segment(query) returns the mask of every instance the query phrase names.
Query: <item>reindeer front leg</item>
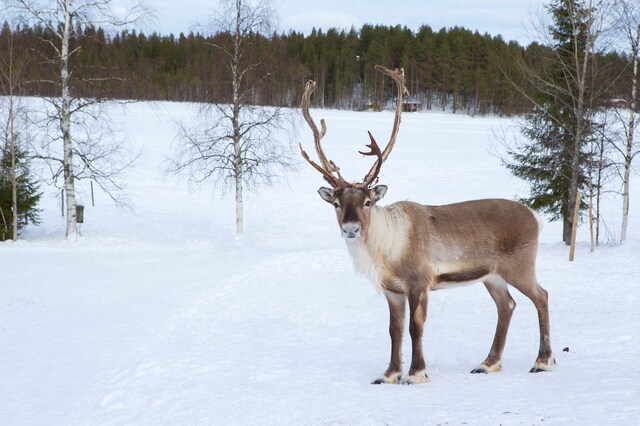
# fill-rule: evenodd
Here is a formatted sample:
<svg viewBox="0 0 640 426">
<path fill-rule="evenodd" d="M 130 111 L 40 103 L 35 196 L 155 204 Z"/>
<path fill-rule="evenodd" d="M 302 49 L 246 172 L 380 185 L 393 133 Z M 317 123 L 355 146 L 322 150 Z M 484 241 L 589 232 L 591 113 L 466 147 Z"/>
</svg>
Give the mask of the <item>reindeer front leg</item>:
<svg viewBox="0 0 640 426">
<path fill-rule="evenodd" d="M 403 378 L 401 384 L 418 384 L 428 382 L 429 380 L 426 373 L 426 369 L 422 347 L 422 340 L 424 323 L 426 319 L 428 295 L 426 287 L 412 288 L 408 296 L 410 311 L 410 324 L 409 328 L 412 341 L 412 360 L 410 369 L 408 375 Z"/>
<path fill-rule="evenodd" d="M 406 296 L 402 294 L 384 291 L 389 307 L 390 318 L 389 323 L 389 332 L 391 340 L 391 353 L 389 367 L 381 376 L 372 382 L 372 384 L 380 384 L 384 383 L 393 384 L 398 383 L 402 375 L 402 340 L 405 314 Z"/>
</svg>

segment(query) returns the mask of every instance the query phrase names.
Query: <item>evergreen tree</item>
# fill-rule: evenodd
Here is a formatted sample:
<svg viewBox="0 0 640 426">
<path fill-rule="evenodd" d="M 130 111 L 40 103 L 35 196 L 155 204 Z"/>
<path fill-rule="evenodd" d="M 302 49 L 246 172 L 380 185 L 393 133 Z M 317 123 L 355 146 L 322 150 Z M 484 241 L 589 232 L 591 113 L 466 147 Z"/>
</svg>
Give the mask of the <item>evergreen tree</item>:
<svg viewBox="0 0 640 426">
<path fill-rule="evenodd" d="M 516 176 L 530 183 L 529 196 L 519 200 L 535 210 L 538 210 L 546 214 L 553 220 L 562 220 L 567 214 L 567 192 L 571 170 L 567 149 L 563 147 L 568 141 L 560 142 L 567 137 L 566 131 L 551 118 L 553 114 L 551 104 L 547 104 L 543 107 L 534 107 L 533 111 L 526 115 L 520 127 L 520 131 L 529 141 L 507 151 L 511 161 L 504 161 L 507 168 Z"/>
<path fill-rule="evenodd" d="M 511 159 L 504 162 L 515 175 L 531 182 L 530 196 L 522 201 L 532 207 L 547 212 L 553 220 L 563 219 L 563 241 L 569 245 L 573 223 L 573 214 L 577 193 L 584 189 L 587 182 L 586 172 L 588 161 L 585 148 L 590 140 L 592 129 L 591 120 L 594 102 L 593 81 L 595 74 L 593 64 L 594 56 L 592 48 L 597 32 L 595 31 L 593 9 L 582 0 L 555 0 L 547 7 L 552 19 L 548 33 L 551 50 L 545 49 L 538 51 L 542 56 L 529 59 L 539 64 L 529 66 L 527 78 L 535 90 L 529 95 L 537 105 L 526 117 L 520 132 L 530 140 L 507 152 Z"/>
<path fill-rule="evenodd" d="M 17 195 L 17 220 L 18 232 L 29 223 L 34 224 L 39 224 L 39 214 L 40 210 L 37 206 L 41 196 L 38 186 L 30 171 L 29 162 L 27 152 L 20 148 L 20 135 L 18 134 L 16 138 L 16 173 Z M 0 241 L 11 239 L 13 234 L 12 221 L 13 214 L 12 207 L 11 153 L 9 147 L 7 146 L 0 151 Z"/>
</svg>

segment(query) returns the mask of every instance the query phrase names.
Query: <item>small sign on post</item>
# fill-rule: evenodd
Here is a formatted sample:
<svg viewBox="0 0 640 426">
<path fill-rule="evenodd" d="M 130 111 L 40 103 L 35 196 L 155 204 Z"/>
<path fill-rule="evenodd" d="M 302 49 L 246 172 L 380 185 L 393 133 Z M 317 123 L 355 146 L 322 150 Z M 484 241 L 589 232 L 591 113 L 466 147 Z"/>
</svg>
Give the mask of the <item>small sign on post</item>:
<svg viewBox="0 0 640 426">
<path fill-rule="evenodd" d="M 578 191 L 576 198 L 576 201 L 573 218 L 572 232 L 571 237 L 571 241 L 569 257 L 569 261 L 573 261 L 575 252 L 575 245 L 577 229 L 577 225 L 579 213 L 581 197 L 581 195 Z"/>
<path fill-rule="evenodd" d="M 76 223 L 82 224 L 83 222 L 84 210 L 84 206 L 82 205 L 76 205 Z"/>
</svg>

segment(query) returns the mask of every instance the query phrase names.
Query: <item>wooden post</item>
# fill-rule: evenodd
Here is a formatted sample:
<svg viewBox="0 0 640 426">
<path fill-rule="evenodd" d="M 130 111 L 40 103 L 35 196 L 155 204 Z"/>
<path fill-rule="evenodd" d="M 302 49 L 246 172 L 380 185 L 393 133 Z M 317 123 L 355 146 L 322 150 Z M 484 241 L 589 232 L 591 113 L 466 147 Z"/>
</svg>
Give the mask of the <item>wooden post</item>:
<svg viewBox="0 0 640 426">
<path fill-rule="evenodd" d="M 95 206 L 94 197 L 93 181 L 90 181 L 91 193 L 92 206 Z"/>
<path fill-rule="evenodd" d="M 4 214 L 2 208 L 0 208 L 0 215 L 2 218 L 2 219 L 4 226 L 4 231 L 2 232 L 0 232 L 0 241 L 4 241 L 4 236 L 5 234 L 8 230 L 7 222 L 6 222 Z"/>
<path fill-rule="evenodd" d="M 593 192 L 591 189 L 590 193 L 589 202 L 589 215 L 590 237 L 590 252 L 593 253 L 595 248 L 594 230 L 593 225 Z"/>
<path fill-rule="evenodd" d="M 64 189 L 62 189 L 61 192 L 61 216 L 64 217 Z"/>
<path fill-rule="evenodd" d="M 76 205 L 76 223 L 81 224 L 85 221 L 83 220 L 84 212 L 84 207 L 85 206 L 77 204 L 79 205 Z"/>
<path fill-rule="evenodd" d="M 578 218 L 579 213 L 581 196 L 578 191 L 576 198 L 576 202 L 574 211 L 572 231 L 571 237 L 571 241 L 569 257 L 569 261 L 574 261 L 575 246 Z"/>
</svg>

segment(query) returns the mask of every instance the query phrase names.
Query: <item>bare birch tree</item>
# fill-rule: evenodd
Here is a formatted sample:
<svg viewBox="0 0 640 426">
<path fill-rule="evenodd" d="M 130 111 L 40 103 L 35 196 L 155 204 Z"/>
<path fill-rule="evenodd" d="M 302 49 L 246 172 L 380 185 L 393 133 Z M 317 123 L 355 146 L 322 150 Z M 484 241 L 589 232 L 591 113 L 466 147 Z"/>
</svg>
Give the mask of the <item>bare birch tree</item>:
<svg viewBox="0 0 640 426">
<path fill-rule="evenodd" d="M 598 123 L 593 126 L 594 128 L 588 144 L 588 159 L 586 168 L 588 177 L 588 188 L 590 216 L 591 250 L 592 252 L 600 244 L 601 226 L 603 225 L 602 210 L 602 200 L 604 195 L 612 191 L 607 189 L 609 183 L 615 178 L 617 166 L 614 160 L 615 156 L 612 148 L 612 141 L 616 139 L 619 135 L 615 128 L 611 125 L 608 112 L 606 110 L 598 113 Z"/>
<path fill-rule="evenodd" d="M 49 99 L 51 110 L 39 124 L 46 125 L 55 124 L 57 136 L 52 141 L 62 141 L 62 152 L 60 156 L 55 155 L 56 149 L 51 150 L 51 140 L 44 143 L 45 150 L 36 156 L 41 159 L 47 161 L 53 172 L 54 179 L 62 174 L 66 201 L 66 238 L 73 237 L 76 233 L 76 193 L 75 180 L 84 176 L 92 176 L 116 201 L 113 190 L 121 189 L 122 185 L 116 181 L 116 177 L 129 161 L 112 161 L 108 157 L 113 156 L 122 158 L 122 145 L 118 143 L 114 146 L 102 148 L 100 142 L 91 136 L 83 139 L 74 136 L 74 132 L 79 125 L 86 129 L 90 126 L 108 127 L 103 115 L 104 109 L 95 107 L 105 100 L 98 98 L 89 99 L 78 97 L 73 90 L 73 72 L 69 60 L 83 48 L 81 44 L 71 45 L 77 28 L 87 25 L 106 27 L 123 26 L 148 17 L 148 9 L 140 2 L 133 4 L 124 14 L 116 15 L 111 6 L 112 0 L 5 0 L 11 13 L 18 17 L 22 17 L 27 25 L 34 24 L 40 25 L 54 37 L 50 39 L 43 39 L 43 49 L 37 52 L 41 60 L 54 64 L 59 70 L 59 79 L 49 82 L 60 88 L 59 97 Z M 77 148 L 80 140 L 84 141 L 84 147 Z M 80 168 L 80 174 L 75 169 Z"/>
<path fill-rule="evenodd" d="M 640 5 L 637 1 L 623 0 L 616 0 L 614 16 L 618 31 L 623 35 L 632 65 L 632 75 L 630 85 L 628 119 L 624 119 L 620 111 L 616 111 L 620 122 L 624 128 L 624 143 L 622 148 L 617 143 L 613 146 L 622 151 L 623 155 L 622 192 L 622 217 L 620 237 L 621 244 L 626 240 L 628 225 L 631 169 L 633 160 L 638 151 L 634 144 L 634 134 L 638 125 L 636 118 L 637 112 L 640 106 L 638 100 L 638 78 L 640 55 Z"/>
<path fill-rule="evenodd" d="M 226 58 L 227 80 L 223 83 L 229 85 L 231 95 L 228 103 L 215 103 L 203 106 L 199 112 L 200 123 L 194 126 L 180 123 L 175 146 L 176 152 L 168 167 L 169 173 L 187 173 L 192 183 L 199 184 L 208 180 L 223 190 L 233 188 L 235 195 L 236 217 L 236 233 L 242 233 L 244 229 L 243 210 L 243 188 L 252 189 L 262 184 L 271 185 L 275 178 L 294 164 L 290 147 L 277 142 L 287 136 L 291 113 L 283 108 L 261 106 L 255 96 L 257 86 L 269 80 L 269 73 L 261 74 L 257 71 L 260 64 L 258 59 L 249 58 L 246 54 L 250 43 L 255 42 L 257 37 L 270 35 L 275 17 L 275 13 L 267 0 L 221 0 L 221 10 L 214 16 L 212 25 L 219 36 L 215 38 L 220 43 L 208 43 Z"/>
</svg>

